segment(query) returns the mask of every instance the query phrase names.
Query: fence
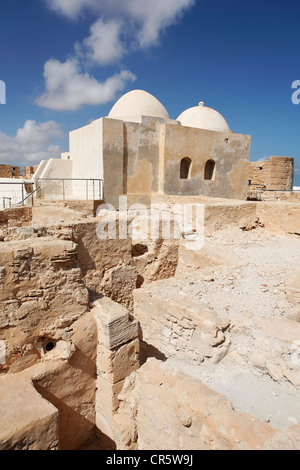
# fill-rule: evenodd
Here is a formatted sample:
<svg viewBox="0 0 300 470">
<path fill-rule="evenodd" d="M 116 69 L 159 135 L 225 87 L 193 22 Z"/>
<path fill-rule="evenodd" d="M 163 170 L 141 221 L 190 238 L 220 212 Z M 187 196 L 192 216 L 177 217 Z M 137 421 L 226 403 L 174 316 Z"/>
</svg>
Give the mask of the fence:
<svg viewBox="0 0 300 470">
<path fill-rule="evenodd" d="M 13 181 L 7 181 L 7 179 L 4 183 L 0 181 L 0 210 L 3 209 L 12 207 L 16 205 L 24 205 L 29 203 L 28 196 L 32 193 L 33 189 L 33 183 L 29 182 L 19 181 L 21 182 Z"/>
<path fill-rule="evenodd" d="M 279 190 L 269 189 L 265 186 L 257 184 L 248 184 L 248 200 L 267 201 L 298 202 L 300 202 L 300 190 Z"/>
<path fill-rule="evenodd" d="M 103 179 L 91 179 L 69 178 L 39 178 L 35 183 L 38 198 L 46 199 L 69 200 L 67 199 L 82 200 L 99 200 L 103 199 Z"/>
<path fill-rule="evenodd" d="M 0 210 L 15 206 L 34 205 L 34 198 L 41 199 L 70 200 L 102 200 L 104 196 L 103 183 L 103 179 L 88 179 L 56 178 L 42 178 L 35 181 L 10 181 L 0 182 Z"/>
</svg>

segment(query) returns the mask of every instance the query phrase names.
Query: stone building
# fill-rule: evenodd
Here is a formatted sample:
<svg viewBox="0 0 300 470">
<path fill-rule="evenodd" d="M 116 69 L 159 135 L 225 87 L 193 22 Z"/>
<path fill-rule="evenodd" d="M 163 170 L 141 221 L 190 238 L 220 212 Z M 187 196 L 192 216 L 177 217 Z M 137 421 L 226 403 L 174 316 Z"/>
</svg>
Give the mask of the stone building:
<svg viewBox="0 0 300 470">
<path fill-rule="evenodd" d="M 69 141 L 69 152 L 63 153 L 60 159 L 52 159 L 41 162 L 33 178 L 100 179 L 104 179 L 104 200 L 118 209 L 119 195 L 127 195 L 131 201 L 149 204 L 153 195 L 175 195 L 196 196 L 201 195 L 246 200 L 251 136 L 233 133 L 226 121 L 217 111 L 205 106 L 203 102 L 185 111 L 175 120 L 171 119 L 166 109 L 153 95 L 141 90 L 133 90 L 123 96 L 115 103 L 107 117 L 102 117 L 79 129 L 70 132 Z M 57 197 L 57 184 L 49 180 L 42 191 L 45 197 Z M 76 198 L 84 197 L 84 187 L 80 189 L 69 181 L 71 197 Z"/>
<path fill-rule="evenodd" d="M 20 177 L 21 175 L 20 167 L 16 167 L 8 164 L 1 164 L 0 167 L 0 178 L 11 178 Z"/>
<path fill-rule="evenodd" d="M 294 165 L 294 157 L 287 157 L 271 156 L 268 161 L 250 162 L 249 183 L 250 186 L 256 186 L 262 189 L 268 190 L 289 191 L 293 191 Z"/>
</svg>

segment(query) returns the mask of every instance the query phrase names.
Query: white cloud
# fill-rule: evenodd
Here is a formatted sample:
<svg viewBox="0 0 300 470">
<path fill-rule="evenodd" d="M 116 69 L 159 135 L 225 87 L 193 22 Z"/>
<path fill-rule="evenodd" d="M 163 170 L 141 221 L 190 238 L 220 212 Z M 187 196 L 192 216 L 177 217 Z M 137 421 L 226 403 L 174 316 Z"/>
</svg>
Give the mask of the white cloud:
<svg viewBox="0 0 300 470">
<path fill-rule="evenodd" d="M 138 42 L 141 47 L 147 47 L 158 42 L 160 33 L 169 26 L 176 23 L 186 11 L 189 8 L 194 5 L 195 1 L 193 0 L 139 0 L 130 0 L 127 4 L 128 13 L 131 17 L 139 22 L 140 26 L 137 31 L 138 37 Z"/>
<path fill-rule="evenodd" d="M 38 123 L 33 120 L 27 120 L 22 128 L 18 129 L 15 137 L 8 136 L 8 135 L 0 131 L 0 162 L 8 164 L 10 163 L 22 165 L 37 163 L 44 159 L 55 158 L 59 158 L 62 151 L 59 145 L 54 144 L 51 142 L 53 137 L 55 138 L 64 139 L 64 134 L 57 123 L 53 121 L 49 121 L 42 123 Z"/>
<path fill-rule="evenodd" d="M 97 0 L 46 0 L 47 3 L 50 9 L 64 15 L 71 19 L 75 19 L 81 14 L 84 9 L 90 9 L 94 10 L 97 4 Z"/>
<path fill-rule="evenodd" d="M 130 71 L 124 70 L 110 77 L 103 82 L 99 82 L 86 71 L 87 67 L 103 66 L 116 63 L 133 50 L 145 48 L 157 43 L 161 32 L 169 26 L 177 22 L 187 9 L 194 5 L 196 0 L 45 0 L 51 9 L 73 20 L 79 19 L 83 13 L 90 12 L 99 19 L 90 26 L 90 34 L 80 43 L 75 43 L 75 52 L 72 57 L 63 62 L 53 59 L 47 61 L 44 66 L 45 92 L 34 101 L 37 105 L 54 110 L 78 110 L 84 105 L 100 105 L 114 100 L 118 92 L 123 90 L 129 82 L 133 82 L 136 78 Z"/>
<path fill-rule="evenodd" d="M 83 41 L 83 45 L 86 49 L 86 55 L 89 60 L 100 65 L 107 65 L 121 59 L 125 52 L 123 44 L 120 37 L 122 26 L 122 21 L 112 20 L 105 23 L 101 18 L 93 24 L 90 29 L 90 36 Z M 82 51 L 81 45 L 77 45 L 77 51 Z"/>
<path fill-rule="evenodd" d="M 46 0 L 51 9 L 65 16 L 70 19 L 78 19 L 80 15 L 86 11 L 90 11 L 102 18 L 107 19 L 123 19 L 127 22 L 130 21 L 132 29 L 132 37 L 135 38 L 141 47 L 145 47 L 157 42 L 160 32 L 167 27 L 177 22 L 187 9 L 191 7 L 195 4 L 195 0 Z"/>
<path fill-rule="evenodd" d="M 124 70 L 117 74 L 110 77 L 101 83 L 87 73 L 82 73 L 78 60 L 72 58 L 63 63 L 55 59 L 51 59 L 47 61 L 44 67 L 44 74 L 46 90 L 44 94 L 37 98 L 35 102 L 40 106 L 54 110 L 69 110 L 74 111 L 79 109 L 84 105 L 100 105 L 108 102 L 114 99 L 117 92 L 122 91 L 127 83 L 135 80 L 135 76 L 131 72 Z"/>
</svg>

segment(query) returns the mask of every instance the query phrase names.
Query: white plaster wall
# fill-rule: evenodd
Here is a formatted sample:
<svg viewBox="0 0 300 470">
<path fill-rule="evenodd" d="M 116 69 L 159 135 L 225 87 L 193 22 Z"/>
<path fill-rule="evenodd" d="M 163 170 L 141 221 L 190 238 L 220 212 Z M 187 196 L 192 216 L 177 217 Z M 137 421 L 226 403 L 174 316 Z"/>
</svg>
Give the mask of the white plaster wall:
<svg viewBox="0 0 300 470">
<path fill-rule="evenodd" d="M 103 138 L 102 140 L 103 126 L 103 118 L 99 118 L 86 126 L 70 132 L 70 150 L 69 154 L 71 157 L 73 163 L 72 178 L 80 178 L 103 179 L 103 155 L 102 146 Z"/>
<path fill-rule="evenodd" d="M 44 169 L 48 162 L 48 160 L 42 160 L 39 164 L 39 165 L 37 169 L 32 178 L 34 180 L 35 180 L 41 177 L 41 175 L 44 170 Z"/>
<path fill-rule="evenodd" d="M 54 159 L 50 159 L 41 167 L 40 171 L 38 170 L 34 176 L 34 180 L 41 179 L 36 184 L 39 188 L 37 193 L 37 197 L 41 197 L 49 199 L 59 199 L 70 198 L 75 197 L 72 182 L 68 180 L 72 178 L 72 160 Z M 43 178 L 54 179 L 51 181 L 47 180 L 46 182 Z M 62 181 L 63 177 L 67 180 Z"/>
<path fill-rule="evenodd" d="M 100 184 L 92 181 L 78 181 L 78 179 L 103 179 L 103 117 L 92 122 L 88 125 L 70 132 L 69 137 L 69 143 L 70 147 L 69 152 L 62 153 L 62 158 L 71 157 L 72 165 L 73 191 L 78 199 L 98 199 L 100 192 Z"/>
<path fill-rule="evenodd" d="M 16 204 L 21 202 L 23 193 L 22 192 L 22 185 L 21 183 L 25 181 L 20 179 L 4 178 L 0 178 L 0 210 L 4 209 L 3 197 L 11 198 L 12 200 L 12 204 Z M 6 206 L 4 207 L 8 208 L 9 206 L 9 201 L 6 201 Z M 24 198 L 27 194 L 24 188 Z M 19 183 L 17 184 L 12 184 L 14 183 Z"/>
</svg>

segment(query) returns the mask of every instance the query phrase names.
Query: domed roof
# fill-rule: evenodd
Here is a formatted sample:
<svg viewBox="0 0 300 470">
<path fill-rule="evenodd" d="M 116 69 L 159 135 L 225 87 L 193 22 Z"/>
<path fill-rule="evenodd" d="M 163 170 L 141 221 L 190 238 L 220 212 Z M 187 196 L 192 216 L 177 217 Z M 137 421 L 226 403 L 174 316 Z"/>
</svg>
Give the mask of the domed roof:
<svg viewBox="0 0 300 470">
<path fill-rule="evenodd" d="M 205 106 L 203 102 L 200 102 L 198 106 L 190 108 L 183 112 L 177 119 L 184 126 L 217 131 L 231 131 L 226 121 L 220 113 L 213 109 Z"/>
<path fill-rule="evenodd" d="M 169 119 L 169 115 L 167 111 L 164 107 L 154 96 L 147 92 L 142 90 L 132 90 L 121 97 L 112 108 L 108 116 L 109 118 L 118 119 L 136 122 L 141 122 L 141 116 L 148 116 Z"/>
</svg>

